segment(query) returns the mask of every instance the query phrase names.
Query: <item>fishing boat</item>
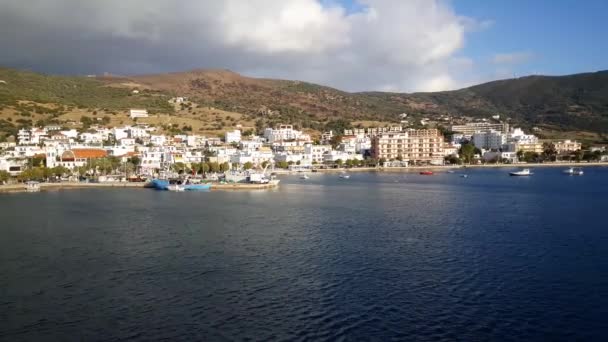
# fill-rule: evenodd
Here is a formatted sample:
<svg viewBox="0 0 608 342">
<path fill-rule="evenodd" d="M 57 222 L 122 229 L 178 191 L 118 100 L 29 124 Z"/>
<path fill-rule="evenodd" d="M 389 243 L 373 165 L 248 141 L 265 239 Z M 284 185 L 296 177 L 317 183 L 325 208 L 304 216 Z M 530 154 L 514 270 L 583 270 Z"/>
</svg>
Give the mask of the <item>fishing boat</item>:
<svg viewBox="0 0 608 342">
<path fill-rule="evenodd" d="M 569 175 L 583 175 L 584 173 L 582 169 L 581 168 L 577 168 L 571 167 L 567 169 L 562 172 Z"/>
<path fill-rule="evenodd" d="M 167 190 L 167 188 L 170 184 L 170 181 L 167 179 L 152 179 L 147 185 L 146 183 L 146 187 L 152 188 L 158 190 Z"/>
<path fill-rule="evenodd" d="M 519 171 L 509 172 L 510 177 L 511 176 L 529 176 L 534 174 L 531 171 L 530 173 L 530 169 L 523 169 Z"/>
<path fill-rule="evenodd" d="M 418 174 L 423 175 L 434 175 L 434 172 L 432 171 L 422 171 Z"/>
</svg>

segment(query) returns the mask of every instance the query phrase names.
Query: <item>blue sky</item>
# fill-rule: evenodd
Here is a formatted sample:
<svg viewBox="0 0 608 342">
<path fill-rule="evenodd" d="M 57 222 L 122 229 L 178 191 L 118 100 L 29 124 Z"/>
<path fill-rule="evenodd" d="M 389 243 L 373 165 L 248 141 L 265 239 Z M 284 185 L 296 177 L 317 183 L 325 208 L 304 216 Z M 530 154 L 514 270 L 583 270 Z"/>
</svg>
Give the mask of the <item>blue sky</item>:
<svg viewBox="0 0 608 342">
<path fill-rule="evenodd" d="M 608 69 L 608 0 L 602 0 L 468 0 L 445 0 L 457 15 L 474 19 L 480 22 L 487 21 L 492 23 L 489 27 L 467 34 L 464 48 L 457 54 L 462 57 L 470 58 L 475 64 L 476 71 L 491 78 L 503 71 L 508 71 L 511 76 L 521 76 L 529 74 L 539 74 L 560 75 Z M 496 54 L 511 54 L 523 57 L 500 68 L 493 61 Z M 339 3 L 352 12 L 360 11 L 363 7 L 355 0 L 340 0 Z"/>
<path fill-rule="evenodd" d="M 514 67 L 514 71 L 520 74 L 536 73 L 547 74 L 566 74 L 600 70 L 608 68 L 608 48 L 606 43 L 608 31 L 608 1 L 596 0 L 575 1 L 571 0 L 535 0 L 531 1 L 519 0 L 502 1 L 492 0 L 481 1 L 477 0 L 452 0 L 452 6 L 457 14 L 479 19 L 489 19 L 495 23 L 486 30 L 468 35 L 465 47 L 461 54 L 480 61 L 491 59 L 492 54 L 501 53 L 526 52 L 534 55 L 531 59 Z"/>
</svg>

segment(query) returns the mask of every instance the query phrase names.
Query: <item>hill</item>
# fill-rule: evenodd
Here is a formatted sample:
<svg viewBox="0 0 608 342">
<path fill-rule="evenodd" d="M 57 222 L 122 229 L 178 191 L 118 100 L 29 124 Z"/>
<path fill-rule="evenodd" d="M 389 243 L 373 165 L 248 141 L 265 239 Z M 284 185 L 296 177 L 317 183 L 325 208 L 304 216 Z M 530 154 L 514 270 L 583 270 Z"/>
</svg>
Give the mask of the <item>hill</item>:
<svg viewBox="0 0 608 342">
<path fill-rule="evenodd" d="M 227 70 L 195 70 L 187 72 L 134 76 L 77 77 L 53 76 L 1 68 L 0 70 L 0 109 L 5 115 L 32 112 L 61 119 L 76 109 L 120 116 L 130 108 L 144 107 L 158 116 L 157 124 L 186 125 L 200 122 L 195 131 L 219 133 L 239 123 L 258 128 L 282 122 L 288 122 L 312 131 L 340 128 L 352 124 L 381 124 L 398 122 L 400 113 L 408 113 L 413 119 L 448 114 L 453 116 L 488 117 L 498 113 L 525 127 L 539 126 L 549 131 L 588 132 L 595 135 L 595 140 L 601 140 L 600 135 L 608 131 L 608 71 L 554 77 L 546 76 L 532 76 L 491 82 L 455 91 L 411 94 L 374 92 L 350 93 L 319 85 L 297 81 L 249 78 Z M 187 97 L 191 103 L 181 106 L 169 105 L 168 100 L 174 96 Z M 6 117 L 0 124 L 0 130 L 9 125 Z M 32 105 L 54 109 L 47 112 Z M 11 122 L 12 126 L 26 125 L 22 123 Z"/>
</svg>

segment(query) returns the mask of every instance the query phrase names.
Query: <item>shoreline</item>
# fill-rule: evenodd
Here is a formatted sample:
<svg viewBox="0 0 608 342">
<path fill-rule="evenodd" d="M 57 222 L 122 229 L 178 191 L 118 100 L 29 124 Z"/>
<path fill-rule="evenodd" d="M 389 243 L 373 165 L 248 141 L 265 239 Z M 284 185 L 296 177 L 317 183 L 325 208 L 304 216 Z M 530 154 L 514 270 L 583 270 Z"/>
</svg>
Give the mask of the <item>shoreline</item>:
<svg viewBox="0 0 608 342">
<path fill-rule="evenodd" d="M 52 191 L 76 189 L 86 189 L 97 188 L 95 189 L 122 188 L 141 189 L 154 190 L 145 187 L 145 183 L 140 182 L 136 183 L 122 182 L 92 183 L 68 182 L 64 182 L 62 183 L 39 183 L 40 187 L 40 191 Z M 218 184 L 212 184 L 210 191 L 223 190 L 233 191 L 244 190 L 263 190 L 278 187 L 278 184 L 258 184 L 232 183 Z M 0 193 L 17 193 L 28 192 L 24 184 L 22 183 L 13 184 L 0 185 Z"/>
<path fill-rule="evenodd" d="M 504 164 L 464 165 L 428 166 L 386 167 L 337 168 L 327 169 L 315 169 L 315 173 L 364 172 L 397 173 L 418 172 L 422 170 L 426 170 L 439 172 L 460 169 L 487 168 L 518 168 L 557 167 L 608 167 L 608 162 L 577 163 L 575 162 L 560 162 L 556 163 L 538 163 Z M 93 188 L 120 188 L 145 189 L 145 183 L 114 182 L 98 183 L 62 182 L 64 183 L 39 183 L 40 187 L 40 191 L 46 191 Z M 236 183 L 212 183 L 210 191 L 232 191 L 263 190 L 272 189 L 278 187 L 278 184 L 258 184 Z M 25 185 L 21 183 L 0 185 L 0 193 L 16 193 L 27 192 Z M 311 172 L 312 171 L 299 171 L 275 170 L 274 172 L 279 175 L 292 175 Z"/>
<path fill-rule="evenodd" d="M 317 169 L 315 169 L 314 173 L 326 173 L 349 172 L 418 172 L 422 170 L 438 171 L 443 170 L 447 171 L 450 170 L 480 168 L 524 168 L 547 167 L 590 167 L 601 166 L 608 167 L 608 162 L 595 162 L 587 163 L 565 162 L 551 163 L 529 163 L 507 164 L 490 164 L 468 165 L 442 165 L 420 166 L 396 167 L 368 167 Z M 306 173 L 310 173 L 314 171 L 301 171 L 275 170 L 274 172 L 279 175 L 284 175 Z"/>
</svg>

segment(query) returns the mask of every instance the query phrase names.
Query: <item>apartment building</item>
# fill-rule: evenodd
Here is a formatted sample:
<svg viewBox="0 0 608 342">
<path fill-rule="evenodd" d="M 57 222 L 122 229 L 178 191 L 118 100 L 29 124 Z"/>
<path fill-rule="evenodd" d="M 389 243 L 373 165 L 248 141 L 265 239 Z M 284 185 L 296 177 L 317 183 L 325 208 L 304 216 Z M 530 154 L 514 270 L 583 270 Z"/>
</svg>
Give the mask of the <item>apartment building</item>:
<svg viewBox="0 0 608 342">
<path fill-rule="evenodd" d="M 416 164 L 442 164 L 444 155 L 443 146 L 443 137 L 437 129 L 424 129 L 422 130 L 410 130 L 402 132 L 386 133 L 375 136 L 372 140 L 372 156 L 377 159 L 383 159 L 390 160 L 401 159 Z"/>
<path fill-rule="evenodd" d="M 452 132 L 460 133 L 466 135 L 471 136 L 477 132 L 488 132 L 492 130 L 500 132 L 504 134 L 509 134 L 509 125 L 506 123 L 494 123 L 479 122 L 475 123 L 469 123 L 461 125 L 454 125 L 450 127 Z"/>
</svg>

